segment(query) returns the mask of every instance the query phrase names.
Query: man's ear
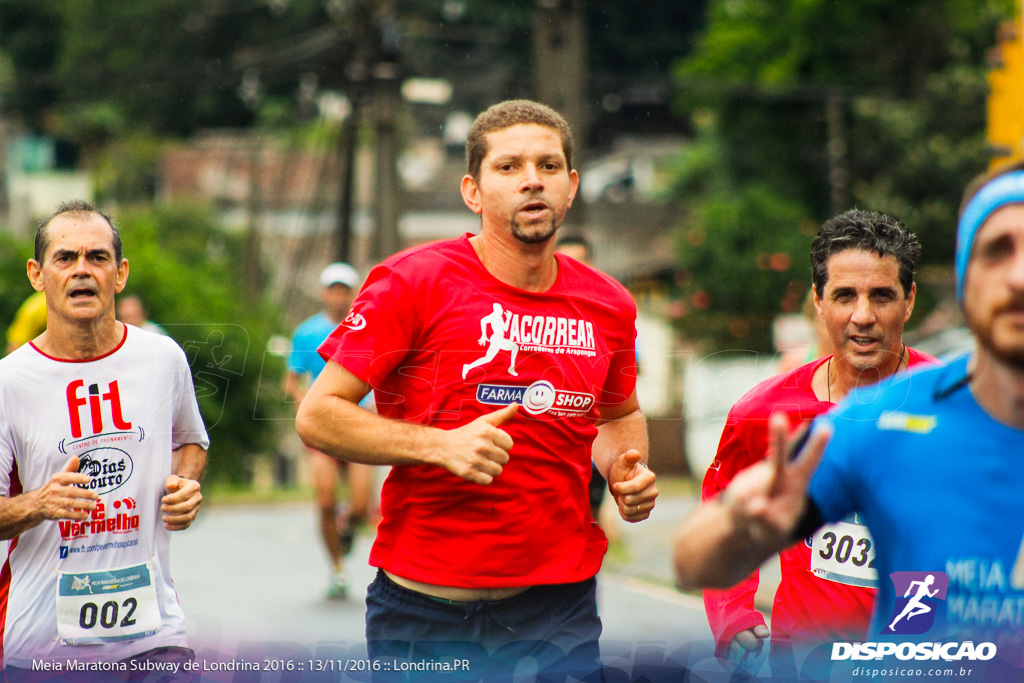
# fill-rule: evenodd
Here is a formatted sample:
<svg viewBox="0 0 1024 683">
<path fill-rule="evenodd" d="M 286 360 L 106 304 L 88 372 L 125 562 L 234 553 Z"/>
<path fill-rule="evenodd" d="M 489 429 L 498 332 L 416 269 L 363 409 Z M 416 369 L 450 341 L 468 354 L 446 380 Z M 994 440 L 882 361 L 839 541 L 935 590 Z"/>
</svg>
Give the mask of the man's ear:
<svg viewBox="0 0 1024 683">
<path fill-rule="evenodd" d="M 463 200 L 467 207 L 475 214 L 480 215 L 482 211 L 482 203 L 480 199 L 480 194 L 479 187 L 476 180 L 472 176 L 467 174 L 463 178 L 461 184 L 461 192 Z"/>
<path fill-rule="evenodd" d="M 27 262 L 27 276 L 34 289 L 39 292 L 44 291 L 42 272 L 42 265 L 34 259 L 29 259 Z"/>
<path fill-rule="evenodd" d="M 910 318 L 913 311 L 914 306 L 916 298 L 916 283 L 912 283 L 911 288 L 907 296 L 907 310 L 905 316 L 904 322 L 907 322 Z"/>
<path fill-rule="evenodd" d="M 569 173 L 570 177 L 570 189 L 569 200 L 567 208 L 571 207 L 577 193 L 579 185 L 579 176 L 576 170 L 572 169 Z"/>
</svg>

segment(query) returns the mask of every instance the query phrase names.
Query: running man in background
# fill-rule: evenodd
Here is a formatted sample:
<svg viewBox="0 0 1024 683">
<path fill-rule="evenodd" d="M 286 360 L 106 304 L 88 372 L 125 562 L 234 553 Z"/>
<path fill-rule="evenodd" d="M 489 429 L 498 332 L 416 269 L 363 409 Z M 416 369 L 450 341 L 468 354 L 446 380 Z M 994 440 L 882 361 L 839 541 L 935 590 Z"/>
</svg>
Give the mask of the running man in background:
<svg viewBox="0 0 1024 683">
<path fill-rule="evenodd" d="M 7 565 L 0 576 L 2 653 L 6 673 L 17 681 L 18 669 L 34 670 L 39 661 L 151 661 L 167 666 L 176 674 L 194 657 L 185 640 L 185 620 L 170 574 L 170 532 L 190 527 L 202 500 L 198 479 L 205 467 L 208 439 L 201 419 L 185 354 L 172 340 L 124 325 L 114 318 L 114 298 L 125 286 L 129 270 L 118 231 L 109 218 L 82 200 L 63 204 L 37 229 L 34 256 L 26 266 L 32 286 L 46 296 L 47 330 L 0 361 L 0 503 L 0 537 L 11 540 Z"/>
<path fill-rule="evenodd" d="M 467 140 L 468 173 L 461 182 L 463 202 L 481 218 L 481 233 L 413 248 L 387 259 L 372 271 L 352 310 L 361 324 L 340 327 L 320 349 L 329 361 L 300 407 L 296 425 L 306 444 L 344 460 L 393 466 L 382 491 L 382 520 L 369 562 L 380 570 L 367 595 L 366 629 L 370 658 L 410 657 L 437 662 L 469 658 L 473 678 L 508 674 L 524 658 L 535 658 L 541 675 L 584 677 L 598 670 L 600 625 L 594 582 L 608 544 L 590 513 L 587 491 L 592 459 L 606 477 L 623 519 L 635 523 L 648 517 L 658 495 L 654 475 L 646 466 L 647 430 L 635 395 L 634 302 L 615 280 L 554 253 L 556 234 L 576 193 L 579 178 L 572 166 L 572 137 L 564 118 L 546 106 L 521 100 L 496 104 L 477 117 Z M 462 379 L 463 366 L 479 358 L 480 319 L 493 314 L 495 303 L 510 314 L 507 339 L 520 345 L 513 376 L 503 355 Z M 378 396 L 379 417 L 358 409 L 358 403 L 371 387 Z"/>
<path fill-rule="evenodd" d="M 814 288 L 812 283 L 801 307 L 800 318 L 807 322 L 808 333 L 802 344 L 785 348 L 781 348 L 777 339 L 776 347 L 781 354 L 778 367 L 777 374 L 783 374 L 812 361 L 832 355 L 831 341 L 823 319 L 818 314 L 814 302 Z"/>
<path fill-rule="evenodd" d="M 615 541 L 617 533 L 611 524 L 602 523 L 601 510 L 607 488 L 607 483 L 594 463 L 592 466 L 591 479 L 588 489 L 592 518 L 600 522 L 604 531 L 611 541 Z M 593 267 L 593 249 L 589 241 L 584 236 L 568 236 L 557 239 L 556 252 L 575 259 L 586 266 Z"/>
<path fill-rule="evenodd" d="M 166 332 L 158 325 L 152 322 L 148 318 L 148 312 L 139 297 L 135 295 L 126 295 L 118 298 L 116 305 L 116 315 L 118 320 L 155 334 L 166 335 Z"/>
<path fill-rule="evenodd" d="M 905 346 L 902 340 L 903 327 L 912 313 L 916 292 L 914 271 L 921 248 L 915 236 L 895 218 L 877 212 L 850 210 L 823 223 L 812 245 L 813 304 L 836 353 L 763 381 L 741 398 L 730 411 L 716 455 L 703 480 L 702 499 L 714 500 L 740 470 L 764 459 L 768 446 L 768 421 L 773 412 L 784 411 L 796 426 L 830 409 L 853 389 L 886 380 L 902 369 L 936 360 Z M 773 675 L 794 675 L 793 662 L 815 646 L 830 639 L 858 639 L 867 631 L 878 576 L 869 567 L 873 552 L 865 551 L 872 544 L 866 528 L 855 518 L 825 528 L 781 553 L 781 579 L 772 610 L 771 662 Z M 764 616 L 753 606 L 760 573 L 756 571 L 733 589 L 704 591 L 704 600 L 718 655 L 739 663 L 760 652 L 769 633 Z M 836 540 L 848 534 L 859 551 L 844 562 L 837 561 Z"/>
<path fill-rule="evenodd" d="M 556 244 L 556 252 L 573 258 L 587 266 L 594 267 L 593 262 L 593 250 L 589 241 L 585 237 L 579 236 L 567 236 L 559 239 Z"/>
<path fill-rule="evenodd" d="M 928 573 L 949 581 L 946 593 L 937 606 L 934 625 L 919 638 L 931 643 L 945 639 L 1018 643 L 1024 631 L 1024 616 L 1016 608 L 1024 599 L 1024 542 L 1024 471 L 1019 462 L 1024 449 L 1024 170 L 1017 164 L 969 187 L 958 223 L 955 264 L 957 295 L 978 348 L 941 366 L 898 375 L 880 391 L 874 388 L 853 392 L 833 414 L 820 418 L 800 454 L 791 459 L 785 418 L 772 417 L 770 458 L 740 472 L 723 492 L 690 515 L 678 537 L 675 558 L 676 577 L 685 586 L 726 586 L 739 580 L 772 553 L 813 532 L 825 522 L 842 520 L 856 511 L 871 529 L 880 584 L 869 639 L 884 632 L 898 614 L 895 572 Z M 986 567 L 986 581 L 978 581 L 974 567 Z"/>
<path fill-rule="evenodd" d="M 342 559 L 352 550 L 356 530 L 367 518 L 371 502 L 373 483 L 372 467 L 357 463 L 347 463 L 349 498 L 347 509 L 339 514 L 337 489 L 340 483 L 342 464 L 320 452 L 309 448 L 309 465 L 316 496 L 320 534 L 331 565 L 327 591 L 327 598 L 340 599 L 347 596 L 347 583 Z M 328 265 L 321 273 L 319 280 L 323 310 L 300 324 L 293 335 L 284 388 L 286 395 L 297 404 L 303 400 L 310 384 L 323 370 L 325 363 L 316 350 L 347 317 L 359 283 L 359 275 L 352 266 L 339 262 Z"/>
</svg>

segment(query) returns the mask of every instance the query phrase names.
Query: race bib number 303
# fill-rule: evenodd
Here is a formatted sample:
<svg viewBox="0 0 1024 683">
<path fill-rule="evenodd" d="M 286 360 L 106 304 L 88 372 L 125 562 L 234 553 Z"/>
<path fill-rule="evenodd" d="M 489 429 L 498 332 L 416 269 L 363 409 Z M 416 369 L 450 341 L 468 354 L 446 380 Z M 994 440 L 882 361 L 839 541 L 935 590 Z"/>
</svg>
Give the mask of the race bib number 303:
<svg viewBox="0 0 1024 683">
<path fill-rule="evenodd" d="M 872 539 L 865 525 L 843 521 L 824 526 L 815 533 L 811 542 L 811 568 L 814 575 L 820 578 L 849 585 L 876 588 L 878 584 L 878 576 L 874 565 L 875 553 Z"/>
<path fill-rule="evenodd" d="M 150 562 L 134 566 L 101 571 L 59 573 L 56 601 L 57 630 L 62 642 L 68 645 L 81 645 L 132 640 L 156 633 L 162 625 L 155 587 L 153 583 Z"/>
</svg>

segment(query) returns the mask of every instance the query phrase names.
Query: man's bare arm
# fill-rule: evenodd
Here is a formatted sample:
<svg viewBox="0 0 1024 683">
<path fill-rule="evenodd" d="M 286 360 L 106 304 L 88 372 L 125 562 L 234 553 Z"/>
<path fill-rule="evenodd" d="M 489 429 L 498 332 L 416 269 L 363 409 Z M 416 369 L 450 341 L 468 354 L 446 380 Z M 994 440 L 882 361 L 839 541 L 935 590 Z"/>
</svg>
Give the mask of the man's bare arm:
<svg viewBox="0 0 1024 683">
<path fill-rule="evenodd" d="M 199 479 L 205 470 L 207 459 L 207 452 L 199 444 L 185 444 L 172 452 L 172 473 L 165 479 L 165 495 L 161 501 L 162 522 L 168 530 L 174 531 L 188 528 L 195 519 L 202 501 L 201 487 Z"/>
<path fill-rule="evenodd" d="M 62 520 L 85 521 L 95 507 L 99 497 L 95 492 L 80 487 L 89 484 L 90 477 L 78 472 L 79 458 L 72 457 L 63 470 L 53 475 L 43 487 L 8 498 L 0 496 L 0 540 L 11 539 L 46 520 Z"/>
<path fill-rule="evenodd" d="M 645 422 L 635 392 L 620 405 L 601 407 L 598 434 L 592 448 L 592 457 L 599 471 L 608 481 L 610 491 L 617 503 L 620 515 L 625 521 L 636 522 L 648 518 L 658 495 L 655 475 L 646 466 L 648 455 L 648 441 Z"/>
<path fill-rule="evenodd" d="M 807 507 L 807 487 L 831 434 L 826 428 L 816 430 L 796 460 L 790 461 L 787 441 L 788 421 L 784 415 L 772 415 L 770 427 L 771 445 L 768 458 L 740 472 L 717 498 L 706 502 L 688 516 L 677 533 L 674 545 L 673 561 L 678 586 L 684 590 L 703 588 L 726 588 L 743 579 L 773 554 L 793 543 L 798 523 Z"/>
<path fill-rule="evenodd" d="M 507 463 L 513 440 L 499 427 L 515 415 L 518 406 L 513 404 L 452 430 L 445 430 L 387 419 L 359 407 L 358 403 L 368 392 L 368 386 L 338 363 L 329 361 L 312 386 L 299 407 L 296 423 L 297 432 L 306 445 L 340 460 L 377 465 L 407 465 L 424 464 L 442 467 L 467 480 L 486 485 L 501 474 L 503 465 Z"/>
<path fill-rule="evenodd" d="M 306 393 L 306 389 L 308 382 L 308 375 L 305 373 L 300 373 L 288 370 L 285 375 L 283 387 L 283 391 L 288 399 L 296 404 L 300 403 L 303 399 Z"/>
</svg>

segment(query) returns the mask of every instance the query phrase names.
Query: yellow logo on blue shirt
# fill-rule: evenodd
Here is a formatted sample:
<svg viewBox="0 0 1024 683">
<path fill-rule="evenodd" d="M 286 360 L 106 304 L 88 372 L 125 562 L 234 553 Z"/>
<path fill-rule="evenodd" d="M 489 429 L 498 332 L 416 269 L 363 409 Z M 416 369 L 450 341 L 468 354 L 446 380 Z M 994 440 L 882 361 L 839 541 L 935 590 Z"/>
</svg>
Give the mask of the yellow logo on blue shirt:
<svg viewBox="0 0 1024 683">
<path fill-rule="evenodd" d="M 900 431 L 918 434 L 927 434 L 934 430 L 937 425 L 937 415 L 917 415 L 899 411 L 884 411 L 878 419 L 876 425 L 879 430 Z"/>
</svg>

